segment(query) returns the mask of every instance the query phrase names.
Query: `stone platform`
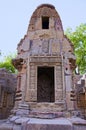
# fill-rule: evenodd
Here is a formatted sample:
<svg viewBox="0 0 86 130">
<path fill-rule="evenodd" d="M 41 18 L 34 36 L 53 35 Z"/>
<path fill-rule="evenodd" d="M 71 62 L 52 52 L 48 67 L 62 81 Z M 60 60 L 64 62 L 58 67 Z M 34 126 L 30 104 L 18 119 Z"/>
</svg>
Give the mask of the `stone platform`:
<svg viewBox="0 0 86 130">
<path fill-rule="evenodd" d="M 66 119 L 68 118 L 64 118 L 60 117 L 62 118 L 47 119 L 34 118 L 30 118 L 22 117 L 15 116 L 5 122 L 3 121 L 0 122 L 0 130 L 86 130 L 86 120 L 85 120 L 78 118 L 72 118 Z"/>
</svg>

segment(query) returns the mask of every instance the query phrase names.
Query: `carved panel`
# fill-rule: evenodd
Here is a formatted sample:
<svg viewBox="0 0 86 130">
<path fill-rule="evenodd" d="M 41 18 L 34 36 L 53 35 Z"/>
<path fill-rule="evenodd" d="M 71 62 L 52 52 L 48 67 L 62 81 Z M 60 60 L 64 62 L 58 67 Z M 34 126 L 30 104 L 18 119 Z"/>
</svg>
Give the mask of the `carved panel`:
<svg viewBox="0 0 86 130">
<path fill-rule="evenodd" d="M 30 84 L 29 88 L 32 89 L 36 88 L 35 87 L 36 79 L 35 81 L 36 77 L 36 69 L 35 65 L 31 66 L 30 67 Z M 33 86 L 33 87 L 32 88 L 32 86 Z"/>
<path fill-rule="evenodd" d="M 37 91 L 34 89 L 30 89 L 28 95 L 29 101 L 33 101 L 33 102 L 37 101 Z"/>
<path fill-rule="evenodd" d="M 37 62 L 36 63 L 40 62 L 43 63 L 48 63 L 46 62 L 51 63 L 57 63 L 61 62 L 61 57 L 30 57 L 30 62 L 35 62 L 33 63 Z"/>
<path fill-rule="evenodd" d="M 57 44 L 56 43 L 52 43 L 52 53 L 57 53 Z"/>
<path fill-rule="evenodd" d="M 48 40 L 44 39 L 42 43 L 42 50 L 44 53 L 48 53 L 49 51 L 49 44 Z"/>
</svg>

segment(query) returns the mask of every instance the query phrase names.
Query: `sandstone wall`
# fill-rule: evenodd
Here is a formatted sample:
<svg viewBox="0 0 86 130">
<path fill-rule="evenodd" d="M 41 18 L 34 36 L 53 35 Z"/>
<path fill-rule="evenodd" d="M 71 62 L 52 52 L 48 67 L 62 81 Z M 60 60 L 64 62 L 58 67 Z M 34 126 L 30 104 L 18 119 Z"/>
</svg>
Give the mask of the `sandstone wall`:
<svg viewBox="0 0 86 130">
<path fill-rule="evenodd" d="M 0 119 L 7 118 L 10 113 L 10 112 L 14 105 L 15 97 L 15 92 L 16 88 L 17 78 L 15 74 L 9 73 L 6 69 L 2 68 L 1 70 L 0 68 Z"/>
</svg>

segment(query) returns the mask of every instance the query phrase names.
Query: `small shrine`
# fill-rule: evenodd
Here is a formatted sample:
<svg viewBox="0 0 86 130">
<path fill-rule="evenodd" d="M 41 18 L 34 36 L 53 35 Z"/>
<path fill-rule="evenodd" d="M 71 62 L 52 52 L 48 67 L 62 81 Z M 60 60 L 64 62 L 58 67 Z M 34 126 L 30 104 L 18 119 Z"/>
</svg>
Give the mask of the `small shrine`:
<svg viewBox="0 0 86 130">
<path fill-rule="evenodd" d="M 31 17 L 29 25 L 27 31 L 27 33 L 18 45 L 17 49 L 18 51 L 16 59 L 13 59 L 13 64 L 18 71 L 17 87 L 15 108 L 17 109 L 17 105 L 21 104 L 20 106 L 25 109 L 27 105 L 29 109 L 29 113 L 40 112 L 56 112 L 69 111 L 74 110 L 74 104 L 70 99 L 70 93 L 73 89 L 73 72 L 75 68 L 75 63 L 76 59 L 74 54 L 73 51 L 73 45 L 70 41 L 64 34 L 62 23 L 59 15 L 54 6 L 49 4 L 43 4 L 39 6 L 38 6 L 36 10 L 33 13 Z"/>
</svg>

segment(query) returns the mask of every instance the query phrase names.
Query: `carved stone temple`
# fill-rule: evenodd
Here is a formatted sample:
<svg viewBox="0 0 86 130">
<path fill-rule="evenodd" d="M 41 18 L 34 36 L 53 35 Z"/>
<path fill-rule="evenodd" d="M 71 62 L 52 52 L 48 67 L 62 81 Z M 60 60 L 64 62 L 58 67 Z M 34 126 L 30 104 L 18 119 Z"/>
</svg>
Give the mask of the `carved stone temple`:
<svg viewBox="0 0 86 130">
<path fill-rule="evenodd" d="M 18 53 L 16 59 L 13 59 L 13 63 L 15 67 L 18 71 L 18 76 L 17 85 L 16 98 L 15 109 L 19 108 L 26 109 L 25 107 L 27 107 L 28 105 L 29 113 L 40 112 L 55 112 L 70 111 L 74 110 L 74 104 L 70 99 L 70 93 L 73 89 L 73 72 L 75 68 L 75 63 L 76 59 L 73 52 L 73 46 L 71 42 L 69 40 L 64 34 L 62 23 L 59 15 L 54 6 L 49 4 L 43 4 L 39 6 L 38 6 L 36 10 L 33 13 L 31 17 L 29 25 L 27 30 L 27 34 L 24 37 L 20 42 L 17 47 Z"/>
</svg>

